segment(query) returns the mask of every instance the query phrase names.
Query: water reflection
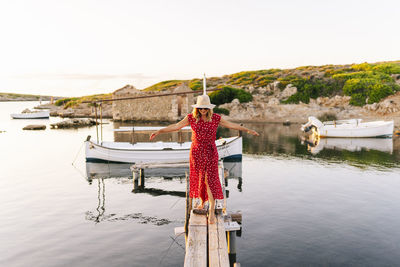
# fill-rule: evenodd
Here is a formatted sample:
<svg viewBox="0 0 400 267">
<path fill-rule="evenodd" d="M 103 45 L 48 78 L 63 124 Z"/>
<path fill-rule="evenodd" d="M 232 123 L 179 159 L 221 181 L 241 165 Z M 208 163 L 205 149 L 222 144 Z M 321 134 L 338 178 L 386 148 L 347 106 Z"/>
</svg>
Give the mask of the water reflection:
<svg viewBox="0 0 400 267">
<path fill-rule="evenodd" d="M 86 177 L 89 183 L 91 183 L 93 179 L 108 178 L 116 178 L 120 177 L 131 178 L 133 177 L 132 171 L 130 169 L 131 163 L 102 163 L 86 162 Z M 189 173 L 189 167 L 177 167 L 175 168 L 152 168 L 146 169 L 144 173 L 146 177 L 161 177 L 166 179 L 173 178 L 181 178 L 185 177 L 185 173 Z M 242 174 L 242 161 L 230 162 L 224 161 L 224 167 L 226 171 L 229 178 L 241 178 Z"/>
<path fill-rule="evenodd" d="M 379 139 L 351 140 L 342 138 L 335 140 L 330 139 L 321 140 L 318 144 L 311 148 L 313 141 L 307 143 L 304 135 L 300 129 L 301 124 L 293 124 L 285 126 L 280 123 L 244 123 L 245 127 L 252 128 L 261 134 L 257 137 L 243 133 L 243 154 L 257 154 L 283 156 L 290 156 L 311 159 L 321 159 L 325 161 L 343 162 L 359 166 L 375 166 L 389 168 L 398 167 L 398 163 L 400 159 L 400 137 L 394 135 L 393 139 Z M 219 127 L 217 133 L 217 138 L 222 137 L 236 136 L 239 131 Z M 130 133 L 115 132 L 114 137 L 115 141 L 124 141 L 129 142 L 132 138 Z M 159 136 L 161 141 L 178 141 L 180 137 L 178 133 L 164 134 Z M 138 142 L 144 141 L 148 141 L 149 133 L 134 133 L 134 140 Z M 181 137 L 183 141 L 190 141 L 191 132 L 183 132 Z M 132 124 L 126 123 L 114 123 L 114 128 L 118 128 L 121 126 L 132 126 Z M 136 126 L 159 126 L 162 124 L 149 123 Z"/>
<path fill-rule="evenodd" d="M 314 155 L 320 152 L 325 149 L 344 150 L 355 152 L 365 150 L 369 151 L 374 150 L 392 154 L 393 150 L 393 138 L 320 138 L 314 135 L 310 135 L 308 138 L 304 138 L 304 142 L 307 146 L 309 151 Z"/>
<path fill-rule="evenodd" d="M 311 159 L 321 159 L 328 162 L 342 162 L 360 167 L 370 166 L 374 167 L 395 168 L 399 167 L 398 163 L 400 159 L 400 138 L 396 136 L 391 139 L 378 139 L 354 140 L 341 138 L 337 140 L 330 138 L 326 140 L 322 139 L 319 147 L 311 150 L 309 146 L 312 142 L 308 143 L 304 142 L 305 137 L 299 129 L 301 124 L 293 124 L 289 126 L 283 126 L 282 124 L 246 123 L 245 126 L 254 129 L 261 134 L 258 138 L 247 134 L 243 134 L 243 153 L 248 154 L 256 154 L 297 157 Z M 220 136 L 227 136 L 236 132 L 221 128 L 218 133 Z"/>
<path fill-rule="evenodd" d="M 150 223 L 159 226 L 171 223 L 173 221 L 163 218 L 159 218 L 155 216 L 146 216 L 141 213 L 128 214 L 120 216 L 114 213 L 106 214 L 106 184 L 103 178 L 98 178 L 97 181 L 98 190 L 97 191 L 97 206 L 94 211 L 87 211 L 85 214 L 85 219 L 99 223 L 105 221 L 113 222 L 115 221 L 134 220 L 142 224 L 146 224 Z M 172 191 L 150 188 L 143 188 L 139 193 L 147 193 L 153 196 L 170 195 L 172 196 L 185 197 L 185 192 Z M 137 191 L 132 190 L 132 192 L 137 193 Z"/>
</svg>

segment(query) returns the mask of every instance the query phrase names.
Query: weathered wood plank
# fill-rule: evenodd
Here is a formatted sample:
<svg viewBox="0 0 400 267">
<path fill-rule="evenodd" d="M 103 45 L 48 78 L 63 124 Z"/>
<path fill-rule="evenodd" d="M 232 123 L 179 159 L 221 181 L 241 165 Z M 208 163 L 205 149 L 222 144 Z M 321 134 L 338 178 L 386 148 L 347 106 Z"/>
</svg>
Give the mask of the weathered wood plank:
<svg viewBox="0 0 400 267">
<path fill-rule="evenodd" d="M 217 215 L 215 224 L 208 224 L 209 250 L 209 266 L 225 267 L 229 267 L 229 261 L 225 231 L 224 222 L 222 215 Z"/>
<path fill-rule="evenodd" d="M 189 228 L 189 234 L 186 243 L 186 250 L 184 266 L 187 267 L 207 267 L 207 217 L 203 215 L 198 215 L 193 213 L 193 210 L 190 215 Z"/>
</svg>

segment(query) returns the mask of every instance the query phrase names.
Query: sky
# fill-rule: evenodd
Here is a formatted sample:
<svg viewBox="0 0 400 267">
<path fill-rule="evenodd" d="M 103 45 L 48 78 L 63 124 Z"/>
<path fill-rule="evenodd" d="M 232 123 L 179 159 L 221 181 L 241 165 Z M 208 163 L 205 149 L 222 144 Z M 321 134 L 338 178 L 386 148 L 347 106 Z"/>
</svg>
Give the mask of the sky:
<svg viewBox="0 0 400 267">
<path fill-rule="evenodd" d="M 141 89 L 163 80 L 201 78 L 204 72 L 208 77 L 224 75 L 242 71 L 275 68 L 290 68 L 307 65 L 342 64 L 400 60 L 400 35 L 398 29 L 400 25 L 400 1 L 340 0 L 333 1 L 313 0 L 296 1 L 292 0 L 247 0 L 243 1 L 229 0 L 200 1 L 184 0 L 139 0 L 0 0 L 0 92 L 6 92 L 53 95 L 58 96 L 77 96 L 111 92 L 129 84 Z"/>
</svg>

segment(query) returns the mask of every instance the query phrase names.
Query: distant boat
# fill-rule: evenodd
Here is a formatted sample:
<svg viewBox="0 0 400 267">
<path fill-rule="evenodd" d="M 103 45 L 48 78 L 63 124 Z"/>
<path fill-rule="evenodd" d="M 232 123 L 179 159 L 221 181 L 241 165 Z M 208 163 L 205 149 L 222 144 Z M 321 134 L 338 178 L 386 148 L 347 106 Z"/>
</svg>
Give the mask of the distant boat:
<svg viewBox="0 0 400 267">
<path fill-rule="evenodd" d="M 50 111 L 41 111 L 39 112 L 30 112 L 15 114 L 11 114 L 11 117 L 14 119 L 48 119 L 50 115 Z"/>
<path fill-rule="evenodd" d="M 301 129 L 306 132 L 311 131 L 320 137 L 344 137 L 357 138 L 380 137 L 392 137 L 394 128 L 394 121 L 382 121 L 364 122 L 360 119 L 340 120 L 336 121 L 322 122 L 316 118 L 310 115 L 306 124 L 302 125 Z"/>
<path fill-rule="evenodd" d="M 85 142 L 85 146 L 86 162 L 105 162 L 128 163 L 157 162 L 174 161 L 179 162 L 184 161 L 189 159 L 189 154 L 191 142 L 185 142 L 181 143 L 175 142 L 142 142 L 133 144 L 126 142 L 97 142 L 91 141 L 89 136 Z M 235 160 L 242 160 L 242 137 L 237 136 L 234 137 L 219 139 L 215 141 L 220 159 Z"/>
</svg>

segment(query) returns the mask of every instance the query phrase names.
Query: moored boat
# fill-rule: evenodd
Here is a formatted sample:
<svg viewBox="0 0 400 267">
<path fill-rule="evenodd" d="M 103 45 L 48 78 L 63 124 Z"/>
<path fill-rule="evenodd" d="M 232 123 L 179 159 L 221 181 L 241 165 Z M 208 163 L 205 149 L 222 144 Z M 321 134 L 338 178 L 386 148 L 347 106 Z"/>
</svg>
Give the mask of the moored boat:
<svg viewBox="0 0 400 267">
<path fill-rule="evenodd" d="M 30 112 L 14 114 L 11 114 L 11 117 L 14 119 L 48 119 L 50 115 L 50 111 L 41 111 L 39 112 Z"/>
<path fill-rule="evenodd" d="M 336 121 L 322 122 L 316 118 L 310 115 L 306 124 L 302 125 L 301 129 L 306 132 L 311 131 L 320 137 L 344 137 L 357 138 L 380 137 L 392 137 L 394 128 L 394 121 L 380 121 L 364 122 L 360 119 L 340 120 Z"/>
<path fill-rule="evenodd" d="M 181 162 L 189 159 L 189 154 L 191 142 L 185 142 L 181 143 L 173 142 L 142 142 L 133 144 L 126 142 L 95 142 L 90 140 L 89 136 L 85 142 L 85 153 L 87 162 L 109 162 L 128 163 L 151 162 L 161 162 L 165 161 L 174 162 Z M 215 141 L 218 151 L 219 159 L 236 160 L 241 160 L 242 156 L 242 137 L 238 136 L 234 137 L 219 139 Z"/>
</svg>

